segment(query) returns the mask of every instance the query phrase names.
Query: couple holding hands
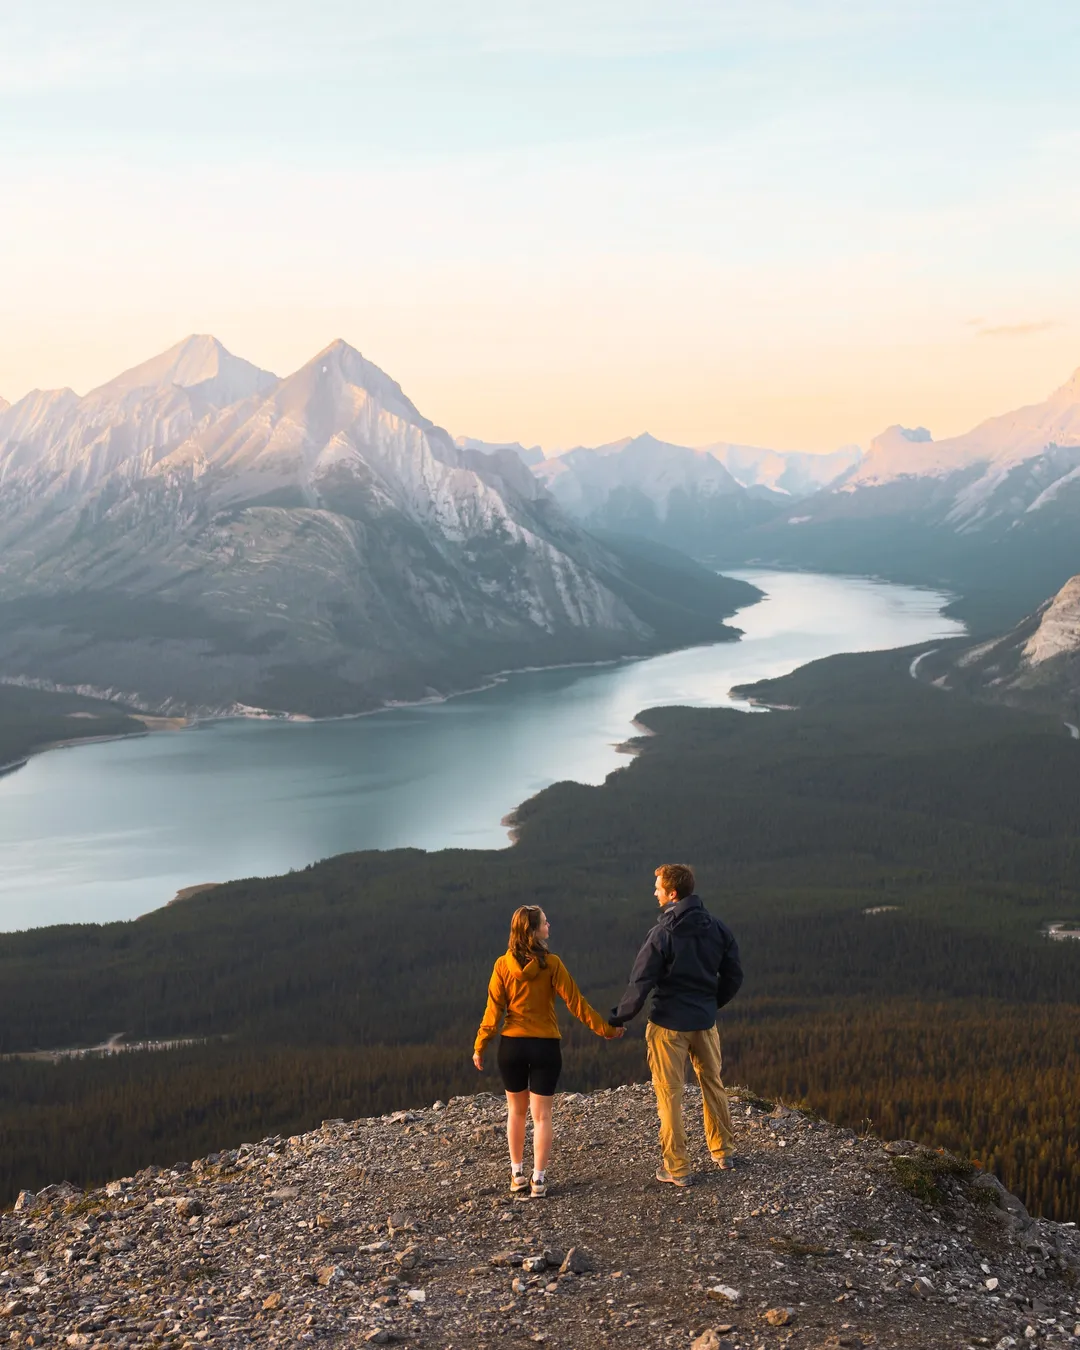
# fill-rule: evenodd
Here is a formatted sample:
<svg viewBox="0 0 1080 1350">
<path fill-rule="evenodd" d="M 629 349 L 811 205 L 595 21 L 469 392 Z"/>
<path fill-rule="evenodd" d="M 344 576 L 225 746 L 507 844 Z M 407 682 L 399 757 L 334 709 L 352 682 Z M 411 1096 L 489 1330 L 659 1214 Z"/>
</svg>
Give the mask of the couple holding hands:
<svg viewBox="0 0 1080 1350">
<path fill-rule="evenodd" d="M 717 1013 L 739 990 L 743 978 L 737 943 L 729 928 L 707 911 L 695 891 L 695 877 L 688 865 L 668 864 L 656 869 L 655 895 L 662 912 L 638 953 L 625 995 L 607 1019 L 597 1012 L 581 994 L 562 961 L 547 948 L 550 925 L 540 906 L 522 906 L 513 915 L 507 952 L 496 961 L 489 984 L 487 1006 L 475 1042 L 473 1062 L 482 1071 L 484 1051 L 502 1026 L 497 1061 L 508 1101 L 507 1136 L 511 1165 L 511 1194 L 546 1196 L 546 1172 L 552 1145 L 552 1101 L 562 1065 L 555 996 L 561 997 L 572 1014 L 598 1035 L 611 1040 L 625 1034 L 624 1024 L 639 1013 L 651 991 L 654 995 L 646 1033 L 648 1060 L 657 1101 L 663 1162 L 655 1178 L 682 1188 L 693 1183 L 681 1105 L 688 1057 L 702 1090 L 705 1135 L 712 1158 L 721 1169 L 733 1167 L 733 1139 L 729 1108 L 721 1076 L 721 1048 L 716 1023 Z M 531 1178 L 524 1169 L 526 1115 L 532 1115 L 534 1164 Z"/>
</svg>

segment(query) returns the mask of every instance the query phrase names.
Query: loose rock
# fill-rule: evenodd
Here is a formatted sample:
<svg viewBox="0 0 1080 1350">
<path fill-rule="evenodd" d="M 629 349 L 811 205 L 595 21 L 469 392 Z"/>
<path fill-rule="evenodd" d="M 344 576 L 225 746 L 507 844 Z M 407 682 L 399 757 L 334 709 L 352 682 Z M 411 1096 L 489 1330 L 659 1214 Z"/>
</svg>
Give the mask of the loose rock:
<svg viewBox="0 0 1080 1350">
<path fill-rule="evenodd" d="M 720 1284 L 709 1288 L 707 1292 L 710 1299 L 733 1304 L 738 1304 L 743 1296 L 739 1290 L 731 1286 Z"/>
<path fill-rule="evenodd" d="M 439 1350 L 541 1341 L 564 1350 L 684 1350 L 696 1343 L 712 1350 L 785 1345 L 794 1327 L 807 1350 L 875 1345 L 915 1350 L 1027 1345 L 1066 1350 L 1077 1319 L 1078 1231 L 1032 1217 L 995 1180 L 960 1176 L 935 1207 L 905 1189 L 894 1157 L 932 1156 L 914 1145 L 892 1154 L 880 1143 L 792 1111 L 769 1113 L 751 1095 L 733 1097 L 740 1171 L 718 1174 L 695 1127 L 690 1132 L 699 1184 L 685 1193 L 655 1184 L 655 1102 L 647 1085 L 556 1099 L 556 1144 L 546 1206 L 507 1205 L 503 1104 L 488 1096 L 455 1099 L 442 1111 L 409 1111 L 392 1120 L 329 1121 L 310 1133 L 228 1148 L 167 1171 L 153 1166 L 84 1195 L 69 1185 L 46 1186 L 0 1218 L 0 1340 L 20 1346 L 85 1345 L 87 1349 L 292 1350 L 305 1345 L 401 1344 Z M 758 1333 L 711 1320 L 745 1307 Z M 772 1327 L 767 1313 L 797 1307 L 793 1322 Z M 688 1123 L 699 1113 L 700 1095 L 686 1089 Z M 928 1297 L 911 1296 L 920 1279 L 935 1291 Z"/>
<path fill-rule="evenodd" d="M 571 1246 L 560 1266 L 560 1273 L 564 1274 L 570 1272 L 576 1275 L 586 1274 L 594 1270 L 595 1266 L 586 1252 L 578 1246 Z"/>
</svg>

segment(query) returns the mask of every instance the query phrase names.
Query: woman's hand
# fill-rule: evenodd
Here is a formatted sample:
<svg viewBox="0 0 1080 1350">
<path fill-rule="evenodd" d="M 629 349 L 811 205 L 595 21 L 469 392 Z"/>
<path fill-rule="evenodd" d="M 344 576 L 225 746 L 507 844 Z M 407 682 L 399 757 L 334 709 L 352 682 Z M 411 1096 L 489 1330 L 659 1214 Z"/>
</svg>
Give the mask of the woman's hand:
<svg viewBox="0 0 1080 1350">
<path fill-rule="evenodd" d="M 473 1055 L 472 1059 L 475 1067 L 478 1071 L 483 1072 L 483 1060 L 481 1054 L 477 1052 Z"/>
<path fill-rule="evenodd" d="M 612 1027 L 606 1035 L 605 1039 L 618 1039 L 623 1037 L 626 1033 L 626 1029 L 624 1026 Z"/>
</svg>

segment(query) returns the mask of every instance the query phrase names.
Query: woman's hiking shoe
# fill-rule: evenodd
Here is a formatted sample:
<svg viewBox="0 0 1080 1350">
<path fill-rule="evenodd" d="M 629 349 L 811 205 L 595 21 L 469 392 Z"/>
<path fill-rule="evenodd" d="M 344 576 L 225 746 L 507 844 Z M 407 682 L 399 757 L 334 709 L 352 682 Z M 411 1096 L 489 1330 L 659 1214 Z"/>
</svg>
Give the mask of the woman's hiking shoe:
<svg viewBox="0 0 1080 1350">
<path fill-rule="evenodd" d="M 546 1180 L 532 1180 L 530 1184 L 530 1190 L 531 1198 L 545 1198 L 547 1194 Z"/>
<path fill-rule="evenodd" d="M 693 1183 L 693 1177 L 690 1173 L 680 1176 L 674 1176 L 668 1172 L 665 1168 L 662 1167 L 656 1170 L 656 1178 L 659 1182 L 672 1184 L 680 1188 L 690 1187 Z"/>
<path fill-rule="evenodd" d="M 530 1182 L 528 1176 L 523 1172 L 521 1173 L 512 1173 L 510 1187 L 510 1193 L 513 1195 L 520 1195 L 530 1190 Z"/>
</svg>

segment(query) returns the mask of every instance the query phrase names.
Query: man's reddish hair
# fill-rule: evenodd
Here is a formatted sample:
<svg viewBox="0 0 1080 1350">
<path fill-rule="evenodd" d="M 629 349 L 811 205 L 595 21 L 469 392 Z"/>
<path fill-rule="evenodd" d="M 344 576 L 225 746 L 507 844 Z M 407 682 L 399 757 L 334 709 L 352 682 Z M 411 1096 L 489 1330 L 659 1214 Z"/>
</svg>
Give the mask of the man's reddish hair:
<svg viewBox="0 0 1080 1350">
<path fill-rule="evenodd" d="M 694 872 L 688 865 L 680 864 L 665 864 L 655 870 L 656 877 L 660 879 L 663 890 L 668 892 L 674 891 L 678 900 L 695 893 L 696 885 Z"/>
</svg>

